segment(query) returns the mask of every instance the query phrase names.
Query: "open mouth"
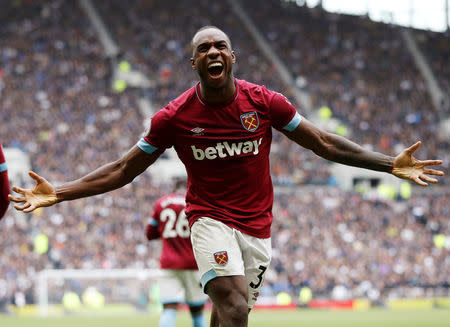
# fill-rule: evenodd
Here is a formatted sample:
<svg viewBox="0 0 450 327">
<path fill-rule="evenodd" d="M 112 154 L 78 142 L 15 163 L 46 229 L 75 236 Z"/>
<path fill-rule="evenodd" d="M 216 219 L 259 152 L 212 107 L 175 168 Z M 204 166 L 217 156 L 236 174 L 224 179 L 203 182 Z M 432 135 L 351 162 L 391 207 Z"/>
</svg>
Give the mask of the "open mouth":
<svg viewBox="0 0 450 327">
<path fill-rule="evenodd" d="M 213 62 L 215 63 L 210 63 L 207 68 L 209 74 L 213 77 L 218 77 L 222 74 L 224 67 L 222 63 L 218 62 Z"/>
</svg>

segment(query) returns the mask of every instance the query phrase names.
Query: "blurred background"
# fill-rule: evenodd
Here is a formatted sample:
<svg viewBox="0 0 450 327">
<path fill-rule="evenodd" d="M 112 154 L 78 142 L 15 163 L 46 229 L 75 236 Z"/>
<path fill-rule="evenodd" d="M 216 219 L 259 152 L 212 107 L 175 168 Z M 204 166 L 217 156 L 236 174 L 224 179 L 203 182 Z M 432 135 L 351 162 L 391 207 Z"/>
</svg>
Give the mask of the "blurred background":
<svg viewBox="0 0 450 327">
<path fill-rule="evenodd" d="M 32 169 L 56 185 L 77 178 L 103 164 L 118 158 L 138 141 L 153 114 L 198 80 L 188 61 L 191 56 L 190 41 L 196 30 L 203 25 L 217 25 L 230 36 L 237 59 L 235 77 L 264 85 L 287 96 L 301 114 L 323 128 L 346 137 L 370 149 L 393 155 L 421 139 L 423 143 L 415 155 L 420 159 L 443 159 L 446 176 L 430 188 L 421 188 L 387 175 L 332 164 L 301 148 L 275 130 L 270 160 L 275 191 L 273 234 L 273 259 L 257 306 L 326 307 L 450 307 L 450 181 L 448 176 L 450 128 L 449 0 L 427 1 L 428 8 L 418 1 L 396 1 L 392 10 L 384 1 L 316 1 L 244 0 L 239 1 L 135 0 L 122 1 L 0 0 L 0 133 L 12 186 L 32 186 L 26 172 Z M 121 304 L 120 310 L 159 311 L 158 288 L 154 281 L 158 273 L 160 244 L 147 242 L 143 231 L 155 200 L 172 189 L 172 179 L 184 170 L 173 151 L 167 151 L 158 162 L 125 188 L 99 196 L 63 203 L 25 215 L 10 207 L 0 224 L 0 311 L 12 314 L 46 314 L 104 308 L 111 304 Z"/>
</svg>

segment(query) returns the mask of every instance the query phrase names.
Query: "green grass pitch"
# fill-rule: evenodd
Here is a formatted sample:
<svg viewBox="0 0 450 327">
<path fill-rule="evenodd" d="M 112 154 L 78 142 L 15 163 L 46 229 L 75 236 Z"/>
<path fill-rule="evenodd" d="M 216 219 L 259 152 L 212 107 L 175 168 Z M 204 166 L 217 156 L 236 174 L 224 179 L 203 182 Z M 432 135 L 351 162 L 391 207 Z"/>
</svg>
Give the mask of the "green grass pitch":
<svg viewBox="0 0 450 327">
<path fill-rule="evenodd" d="M 334 327 L 402 327 L 429 327 L 450 326 L 450 310 L 446 309 L 397 311 L 378 309 L 374 309 L 367 311 L 347 311 L 313 310 L 271 311 L 256 310 L 250 314 L 249 327 L 323 327 L 327 326 Z M 43 318 L 8 316 L 0 315 L 0 326 L 5 327 L 95 327 L 101 326 L 114 327 L 148 327 L 157 326 L 159 315 L 142 315 L 137 315 L 113 317 L 75 317 Z M 177 318 L 177 327 L 192 326 L 190 318 L 187 312 L 181 312 Z M 207 317 L 209 318 L 209 311 Z"/>
</svg>

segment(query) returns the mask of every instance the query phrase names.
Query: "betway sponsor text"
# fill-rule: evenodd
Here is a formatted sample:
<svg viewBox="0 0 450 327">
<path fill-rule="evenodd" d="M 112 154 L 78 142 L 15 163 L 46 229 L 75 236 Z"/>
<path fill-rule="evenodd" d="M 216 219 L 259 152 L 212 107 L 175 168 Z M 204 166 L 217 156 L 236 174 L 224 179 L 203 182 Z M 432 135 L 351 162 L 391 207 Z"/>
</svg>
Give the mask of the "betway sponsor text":
<svg viewBox="0 0 450 327">
<path fill-rule="evenodd" d="M 197 160 L 202 160 L 206 159 L 211 160 L 218 158 L 224 158 L 230 156 L 238 156 L 242 154 L 253 153 L 253 155 L 257 155 L 259 152 L 259 147 L 262 141 L 262 137 L 258 140 L 255 140 L 235 143 L 221 142 L 217 143 L 216 146 L 207 147 L 203 150 L 192 145 L 191 148 L 193 152 L 194 158 Z"/>
</svg>

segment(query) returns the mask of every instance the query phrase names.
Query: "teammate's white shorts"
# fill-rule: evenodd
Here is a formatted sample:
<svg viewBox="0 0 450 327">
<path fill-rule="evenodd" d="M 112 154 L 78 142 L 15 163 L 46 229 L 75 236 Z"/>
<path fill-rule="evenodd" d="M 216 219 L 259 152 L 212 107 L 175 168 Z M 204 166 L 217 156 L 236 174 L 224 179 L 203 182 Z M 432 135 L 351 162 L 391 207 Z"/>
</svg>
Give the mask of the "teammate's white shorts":
<svg viewBox="0 0 450 327">
<path fill-rule="evenodd" d="M 271 259 L 271 238 L 257 238 L 243 233 L 211 218 L 204 217 L 197 220 L 191 227 L 191 237 L 194 253 L 201 276 L 201 283 L 204 290 L 208 282 L 216 277 L 241 275 L 245 277 L 248 284 L 248 307 L 252 308 L 256 301 L 263 283 L 265 273 L 269 266 Z"/>
<path fill-rule="evenodd" d="M 160 290 L 160 299 L 162 304 L 171 303 L 185 303 L 191 306 L 196 306 L 204 304 L 208 298 L 204 293 L 200 284 L 200 274 L 198 270 L 180 270 L 162 269 L 162 276 L 158 279 Z"/>
</svg>

